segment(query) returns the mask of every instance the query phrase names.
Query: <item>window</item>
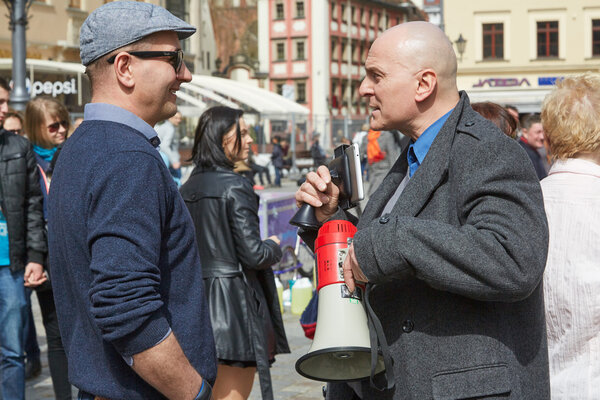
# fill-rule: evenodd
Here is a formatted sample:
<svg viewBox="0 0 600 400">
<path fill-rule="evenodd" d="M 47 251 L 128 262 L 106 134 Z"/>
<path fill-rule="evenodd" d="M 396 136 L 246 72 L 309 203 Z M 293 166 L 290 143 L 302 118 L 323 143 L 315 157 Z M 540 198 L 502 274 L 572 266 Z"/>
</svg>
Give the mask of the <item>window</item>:
<svg viewBox="0 0 600 400">
<path fill-rule="evenodd" d="M 356 40 L 352 40 L 351 51 L 352 62 L 355 64 L 360 64 L 360 55 L 362 50 L 359 46 L 357 41 Z"/>
<path fill-rule="evenodd" d="M 546 57 L 558 57 L 558 21 L 542 21 L 537 23 L 537 58 Z"/>
<path fill-rule="evenodd" d="M 296 45 L 296 59 L 299 60 L 304 60 L 305 58 L 305 49 L 304 42 L 297 42 Z"/>
<path fill-rule="evenodd" d="M 337 48 L 337 42 L 334 38 L 332 41 L 331 39 L 331 58 L 332 60 L 336 60 L 338 59 Z"/>
<path fill-rule="evenodd" d="M 337 109 L 339 106 L 337 88 L 338 90 L 337 84 L 336 82 L 332 82 L 331 85 L 331 102 L 330 104 L 332 108 Z"/>
<path fill-rule="evenodd" d="M 189 4 L 191 2 L 184 0 L 165 0 L 165 8 L 174 15 L 179 18 L 185 21 L 190 21 Z M 182 49 L 186 52 L 190 52 L 190 41 L 181 41 Z"/>
<path fill-rule="evenodd" d="M 595 19 L 593 20 L 592 21 L 592 56 L 600 56 L 600 19 Z"/>
<path fill-rule="evenodd" d="M 305 16 L 304 7 L 304 3 L 303 1 L 300 1 L 296 2 L 296 18 L 304 18 Z"/>
<path fill-rule="evenodd" d="M 277 43 L 276 46 L 276 59 L 277 61 L 281 61 L 285 60 L 285 44 L 283 43 Z"/>
<path fill-rule="evenodd" d="M 504 59 L 503 42 L 504 33 L 503 30 L 503 23 L 493 23 L 489 24 L 482 24 L 483 38 L 483 59 Z"/>
<path fill-rule="evenodd" d="M 304 83 L 298 83 L 297 86 L 297 94 L 296 101 L 300 103 L 305 103 L 306 101 L 306 84 Z"/>
<path fill-rule="evenodd" d="M 341 12 L 340 10 L 341 16 L 341 20 L 344 22 L 346 22 L 347 18 L 346 13 L 346 8 L 345 4 L 341 4 Z"/>
<path fill-rule="evenodd" d="M 331 18 L 332 20 L 336 20 L 337 18 L 337 6 L 335 2 L 332 2 L 331 5 Z"/>
<path fill-rule="evenodd" d="M 276 86 L 276 93 L 280 95 L 284 94 L 283 93 L 283 85 L 285 84 L 281 83 L 277 83 Z"/>
<path fill-rule="evenodd" d="M 280 19 L 284 19 L 284 7 L 283 3 L 277 3 L 276 6 L 275 19 L 282 20 Z"/>
</svg>

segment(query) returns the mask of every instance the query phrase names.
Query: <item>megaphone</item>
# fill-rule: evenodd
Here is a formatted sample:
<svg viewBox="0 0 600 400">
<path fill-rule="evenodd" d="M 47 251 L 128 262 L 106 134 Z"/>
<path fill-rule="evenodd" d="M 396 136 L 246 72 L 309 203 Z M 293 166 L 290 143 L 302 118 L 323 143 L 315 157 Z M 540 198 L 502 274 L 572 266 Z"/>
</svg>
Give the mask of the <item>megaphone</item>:
<svg viewBox="0 0 600 400">
<path fill-rule="evenodd" d="M 360 380 L 371 376 L 371 347 L 367 316 L 363 303 L 365 287 L 359 284 L 354 293 L 350 293 L 344 282 L 342 266 L 347 252 L 349 242 L 356 232 L 356 228 L 350 221 L 334 220 L 325 223 L 319 230 L 315 244 L 318 284 L 317 288 L 319 297 L 316 329 L 313 342 L 308 353 L 297 360 L 295 367 L 299 374 L 309 379 L 328 382 Z M 385 370 L 383 356 L 379 353 L 375 370 L 376 374 Z"/>
</svg>

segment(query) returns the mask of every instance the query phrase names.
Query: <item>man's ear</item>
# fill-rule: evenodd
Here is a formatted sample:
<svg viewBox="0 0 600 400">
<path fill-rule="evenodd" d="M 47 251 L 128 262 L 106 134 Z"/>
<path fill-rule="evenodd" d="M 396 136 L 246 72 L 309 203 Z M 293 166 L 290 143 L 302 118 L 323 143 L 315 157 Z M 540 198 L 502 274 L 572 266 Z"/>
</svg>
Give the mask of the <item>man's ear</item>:
<svg viewBox="0 0 600 400">
<path fill-rule="evenodd" d="M 418 86 L 416 92 L 415 101 L 420 102 L 425 101 L 435 90 L 437 86 L 437 77 L 436 72 L 430 69 L 427 69 L 420 72 L 418 80 Z"/>
<path fill-rule="evenodd" d="M 131 69 L 131 64 L 132 56 L 124 52 L 120 52 L 116 57 L 113 65 L 116 77 L 120 84 L 128 88 L 133 88 L 135 82 L 132 70 Z"/>
</svg>

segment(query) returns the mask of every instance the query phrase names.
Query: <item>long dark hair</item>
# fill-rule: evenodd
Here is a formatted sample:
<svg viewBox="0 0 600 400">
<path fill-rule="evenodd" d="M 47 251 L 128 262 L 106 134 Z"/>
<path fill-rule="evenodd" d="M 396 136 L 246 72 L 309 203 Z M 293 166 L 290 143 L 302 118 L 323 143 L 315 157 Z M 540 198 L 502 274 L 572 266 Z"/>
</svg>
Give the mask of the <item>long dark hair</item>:
<svg viewBox="0 0 600 400">
<path fill-rule="evenodd" d="M 241 148 L 241 135 L 239 121 L 243 114 L 242 110 L 221 106 L 215 106 L 205 111 L 200 117 L 195 133 L 195 138 L 192 153 L 191 160 L 196 165 L 203 168 L 210 168 L 217 166 L 233 169 L 234 164 L 226 155 L 223 148 L 223 137 L 230 131 L 232 127 L 236 126 L 235 150 L 236 154 L 240 152 Z"/>
</svg>

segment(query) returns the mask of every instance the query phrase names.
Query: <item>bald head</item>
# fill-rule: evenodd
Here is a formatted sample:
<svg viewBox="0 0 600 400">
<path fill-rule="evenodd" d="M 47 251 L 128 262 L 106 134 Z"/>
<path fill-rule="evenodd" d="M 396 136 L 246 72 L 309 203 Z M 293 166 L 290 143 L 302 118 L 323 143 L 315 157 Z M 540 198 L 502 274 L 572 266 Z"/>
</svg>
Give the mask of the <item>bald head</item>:
<svg viewBox="0 0 600 400">
<path fill-rule="evenodd" d="M 422 22 L 409 22 L 391 28 L 378 37 L 371 47 L 365 65 L 366 75 L 359 89 L 360 95 L 368 98 L 371 111 L 371 128 L 375 130 L 386 130 L 397 129 L 416 139 L 429 126 L 457 104 L 459 97 L 456 81 L 456 57 L 450 42 L 443 32 L 433 24 Z"/>
<path fill-rule="evenodd" d="M 457 60 L 451 43 L 443 31 L 433 24 L 419 21 L 405 23 L 392 27 L 379 36 L 373 45 L 383 46 L 388 49 L 388 53 L 394 60 L 403 65 L 414 73 L 424 69 L 432 69 L 437 75 L 438 85 L 445 90 L 457 91 L 456 82 Z"/>
</svg>

